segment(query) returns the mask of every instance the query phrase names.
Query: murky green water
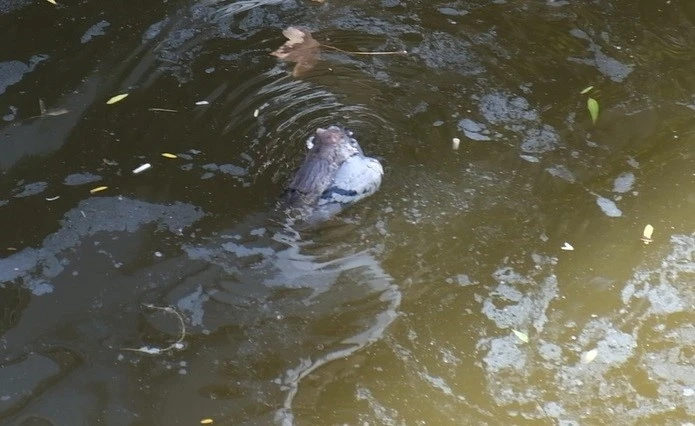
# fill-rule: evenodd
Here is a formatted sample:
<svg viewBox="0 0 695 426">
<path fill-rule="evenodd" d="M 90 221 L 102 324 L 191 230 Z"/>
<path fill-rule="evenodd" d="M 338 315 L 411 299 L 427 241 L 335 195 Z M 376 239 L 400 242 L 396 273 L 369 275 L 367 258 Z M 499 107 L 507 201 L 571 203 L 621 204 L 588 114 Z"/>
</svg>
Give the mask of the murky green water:
<svg viewBox="0 0 695 426">
<path fill-rule="evenodd" d="M 0 419 L 8 425 L 190 425 L 210 417 L 216 424 L 495 425 L 692 424 L 695 414 L 695 231 L 693 227 L 695 115 L 695 7 L 689 1 L 451 1 L 219 1 L 134 3 L 0 2 L 0 277 Z M 304 140 L 316 127 L 339 123 L 354 131 L 364 150 L 384 163 L 386 174 L 380 192 L 317 229 L 296 232 L 277 214 L 276 197 L 306 151 Z M 291 25 L 309 28 L 318 41 L 349 51 L 408 51 L 409 55 L 359 56 L 326 49 L 314 69 L 297 79 L 291 66 L 268 54 L 284 42 L 281 30 Z M 600 103 L 599 121 L 593 124 L 586 106 L 588 96 Z M 651 245 L 639 240 L 647 223 L 655 228 Z M 130 96 L 111 106 L 104 102 L 122 92 Z M 152 168 L 136 176 L 131 171 L 145 162 Z M 174 307 L 175 313 L 149 309 L 149 305 Z"/>
</svg>

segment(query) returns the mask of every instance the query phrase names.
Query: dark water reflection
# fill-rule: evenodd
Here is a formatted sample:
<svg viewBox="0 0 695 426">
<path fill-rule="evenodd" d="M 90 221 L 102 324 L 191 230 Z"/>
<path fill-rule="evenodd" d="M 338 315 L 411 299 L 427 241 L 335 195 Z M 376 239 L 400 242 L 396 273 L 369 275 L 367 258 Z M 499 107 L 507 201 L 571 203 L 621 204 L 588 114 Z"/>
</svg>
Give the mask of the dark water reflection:
<svg viewBox="0 0 695 426">
<path fill-rule="evenodd" d="M 0 119 L 0 313 L 0 417 L 6 424 L 195 424 L 208 416 L 220 424 L 687 424 L 695 416 L 694 319 L 693 139 L 695 7 L 688 1 L 593 2 L 541 1 L 472 2 L 230 1 L 64 4 L 0 1 Z M 297 233 L 275 209 L 276 196 L 304 153 L 304 139 L 314 128 L 336 123 L 351 128 L 366 151 L 382 159 L 387 172 L 380 192 L 319 229 Z M 290 66 L 267 54 L 284 42 L 280 31 L 291 24 L 311 28 L 317 40 L 348 50 L 409 50 L 406 56 L 357 56 L 326 50 L 315 68 L 302 79 L 292 78 Z M 175 307 L 186 322 L 184 346 L 155 356 L 123 349 L 168 347 L 180 333 L 176 317 L 147 309 L 144 304 Z M 587 96 L 597 98 L 602 112 L 593 125 L 586 108 Z M 639 241 L 646 224 L 656 228 L 652 245 Z M 131 94 L 117 105 L 104 105 L 112 95 Z M 136 176 L 130 171 L 148 161 L 153 169 Z M 39 98 L 49 111 L 69 110 L 40 118 Z M 109 189 L 91 196 L 88 190 L 102 184 Z M 460 149 L 452 150 L 452 138 L 461 138 Z M 178 154 L 175 160 L 159 156 L 164 151 Z M 511 330 L 529 335 L 525 344 Z"/>
</svg>

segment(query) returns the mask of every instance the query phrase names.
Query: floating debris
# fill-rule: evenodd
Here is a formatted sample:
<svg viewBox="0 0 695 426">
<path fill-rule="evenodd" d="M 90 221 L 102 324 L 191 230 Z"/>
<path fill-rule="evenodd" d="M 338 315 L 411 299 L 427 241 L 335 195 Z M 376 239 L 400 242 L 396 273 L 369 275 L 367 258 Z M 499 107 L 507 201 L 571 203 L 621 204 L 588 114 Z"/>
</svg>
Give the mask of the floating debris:
<svg viewBox="0 0 695 426">
<path fill-rule="evenodd" d="M 466 118 L 459 121 L 457 125 L 458 129 L 463 132 L 465 136 L 472 140 L 479 141 L 487 141 L 491 140 L 492 132 L 483 124 Z"/>
<path fill-rule="evenodd" d="M 14 197 L 17 198 L 23 198 L 38 194 L 44 191 L 48 187 L 48 183 L 44 182 L 33 182 L 35 183 L 30 183 L 23 185 L 21 192 L 15 194 Z M 15 192 L 20 190 L 18 187 Z"/>
<path fill-rule="evenodd" d="M 455 137 L 455 138 L 452 139 L 452 148 L 453 150 L 457 150 L 459 149 L 460 141 L 461 143 L 460 139 Z"/>
<path fill-rule="evenodd" d="M 60 198 L 60 196 L 55 196 L 53 197 L 48 197 L 44 199 L 47 201 L 54 201 Z"/>
<path fill-rule="evenodd" d="M 152 167 L 150 163 L 145 163 L 140 166 L 136 168 L 131 172 L 134 174 L 138 174 L 142 172 L 147 170 Z"/>
<path fill-rule="evenodd" d="M 522 342 L 527 343 L 529 342 L 529 338 L 528 335 L 520 331 L 513 329 L 512 328 L 512 332 L 517 336 L 515 337 L 519 338 Z"/>
<path fill-rule="evenodd" d="M 652 225 L 648 224 L 649 225 L 646 225 L 643 231 L 643 235 L 641 239 L 645 244 L 648 244 L 652 242 L 652 236 L 654 229 Z"/>
<path fill-rule="evenodd" d="M 574 251 L 574 247 L 570 244 L 567 242 L 565 242 L 563 246 L 562 245 L 561 250 L 568 251 Z"/>
<path fill-rule="evenodd" d="M 598 349 L 593 349 L 583 354 L 581 358 L 581 362 L 584 364 L 587 364 L 593 361 L 596 357 L 598 353 Z"/>
<path fill-rule="evenodd" d="M 253 114 L 254 118 L 257 118 L 259 114 L 259 109 L 255 109 L 255 110 Z"/>
<path fill-rule="evenodd" d="M 102 159 L 102 160 L 104 164 L 111 166 L 118 166 L 118 162 L 114 160 L 109 160 L 105 158 Z"/>
<path fill-rule="evenodd" d="M 46 111 L 38 117 L 55 116 L 59 116 L 64 114 L 68 114 L 69 110 L 64 108 L 54 108 Z"/>
<path fill-rule="evenodd" d="M 105 103 L 108 105 L 114 104 L 118 102 L 119 102 L 124 99 L 128 96 L 128 93 L 124 93 L 112 97 Z"/>
<path fill-rule="evenodd" d="M 532 163 L 539 163 L 540 161 L 541 160 L 537 157 L 531 155 L 527 155 L 523 154 L 519 157 L 526 161 Z"/>
<path fill-rule="evenodd" d="M 178 156 L 174 154 L 164 152 L 166 153 L 162 153 L 161 155 L 166 158 L 173 159 L 178 158 Z"/>
<path fill-rule="evenodd" d="M 178 111 L 178 110 L 163 108 L 151 107 L 153 108 L 148 108 L 149 111 L 160 112 L 164 112 L 177 113 Z"/>
<path fill-rule="evenodd" d="M 640 167 L 640 166 L 639 162 L 635 159 L 631 157 L 628 157 L 627 162 L 627 164 L 636 169 L 639 169 Z"/>
<path fill-rule="evenodd" d="M 618 217 L 622 216 L 622 212 L 613 201 L 604 197 L 597 196 L 596 203 L 607 216 L 612 217 Z"/>
<path fill-rule="evenodd" d="M 45 0 L 52 4 L 57 6 L 57 4 L 55 0 Z"/>
<path fill-rule="evenodd" d="M 595 87 L 593 86 L 589 86 L 585 88 L 579 93 L 581 94 L 585 94 L 592 90 Z"/>
<path fill-rule="evenodd" d="M 81 185 L 89 183 L 96 182 L 102 180 L 101 176 L 93 174 L 87 172 L 85 173 L 78 173 L 69 175 L 64 178 L 63 183 L 64 185 L 73 186 Z"/>
<path fill-rule="evenodd" d="M 200 106 L 205 105 L 209 105 L 209 102 L 205 100 L 201 100 L 203 101 L 198 101 L 194 104 Z"/>
<path fill-rule="evenodd" d="M 98 186 L 100 187 L 96 187 L 90 190 L 91 195 L 92 194 L 106 190 L 109 187 L 107 186 Z"/>
<path fill-rule="evenodd" d="M 613 183 L 613 192 L 620 193 L 625 193 L 629 192 L 632 188 L 635 182 L 635 175 L 631 172 L 625 172 L 616 177 Z"/>
<path fill-rule="evenodd" d="M 598 118 L 599 112 L 599 106 L 598 101 L 590 97 L 587 100 L 587 107 L 589 111 L 593 124 L 595 124 Z"/>
<path fill-rule="evenodd" d="M 305 29 L 291 26 L 285 29 L 282 33 L 287 39 L 283 45 L 270 54 L 284 61 L 296 63 L 293 72 L 293 77 L 300 77 L 313 68 L 318 61 L 321 44 L 313 38 L 310 32 Z"/>
<path fill-rule="evenodd" d="M 69 112 L 69 110 L 64 108 L 57 108 L 47 109 L 43 100 L 38 98 L 40 114 L 35 116 L 29 117 L 30 118 L 36 118 L 48 116 L 57 116 L 65 114 Z"/>
<path fill-rule="evenodd" d="M 559 165 L 554 165 L 550 167 L 546 168 L 546 171 L 553 176 L 564 180 L 570 183 L 576 183 L 576 178 L 571 170 L 564 165 L 558 164 Z"/>
<path fill-rule="evenodd" d="M 202 419 L 200 422 L 201 425 L 206 425 L 213 424 L 213 419 L 209 418 L 205 418 L 207 419 Z"/>
<path fill-rule="evenodd" d="M 144 307 L 153 310 L 158 310 L 165 313 L 173 314 L 178 320 L 180 328 L 180 335 L 177 341 L 166 347 L 162 348 L 145 346 L 138 348 L 122 348 L 122 350 L 127 351 L 138 352 L 153 355 L 157 355 L 176 349 L 183 349 L 184 347 L 183 342 L 186 336 L 186 329 L 184 320 L 181 314 L 172 307 L 170 306 L 161 307 L 150 304 L 143 304 Z"/>
</svg>

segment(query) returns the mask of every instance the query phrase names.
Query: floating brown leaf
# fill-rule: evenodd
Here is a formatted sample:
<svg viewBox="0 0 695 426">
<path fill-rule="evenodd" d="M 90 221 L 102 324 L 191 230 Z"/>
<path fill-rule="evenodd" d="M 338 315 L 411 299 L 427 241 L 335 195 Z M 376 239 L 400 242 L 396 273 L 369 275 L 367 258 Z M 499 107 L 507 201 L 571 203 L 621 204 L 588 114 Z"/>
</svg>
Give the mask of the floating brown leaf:
<svg viewBox="0 0 695 426">
<path fill-rule="evenodd" d="M 289 27 L 283 31 L 283 35 L 288 39 L 282 46 L 270 54 L 288 62 L 296 62 L 293 72 L 293 76 L 297 77 L 302 75 L 313 68 L 318 60 L 318 56 L 321 44 L 314 39 L 309 31 L 296 27 Z"/>
</svg>

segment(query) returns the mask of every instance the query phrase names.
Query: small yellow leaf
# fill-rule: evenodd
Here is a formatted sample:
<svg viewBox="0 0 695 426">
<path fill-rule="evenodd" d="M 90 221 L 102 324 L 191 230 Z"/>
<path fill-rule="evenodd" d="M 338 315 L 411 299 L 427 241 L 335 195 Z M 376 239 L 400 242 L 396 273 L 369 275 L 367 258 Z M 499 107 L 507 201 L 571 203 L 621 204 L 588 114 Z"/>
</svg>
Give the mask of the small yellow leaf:
<svg viewBox="0 0 695 426">
<path fill-rule="evenodd" d="M 178 158 L 177 155 L 170 153 L 162 153 L 161 155 L 166 158 L 173 159 Z"/>
<path fill-rule="evenodd" d="M 599 106 L 598 102 L 594 99 L 590 97 L 587 100 L 587 107 L 589 111 L 592 121 L 595 124 L 598 118 L 599 112 Z"/>
<path fill-rule="evenodd" d="M 593 86 L 589 86 L 585 88 L 579 93 L 581 94 L 585 94 L 592 90 L 593 88 Z"/>
<path fill-rule="evenodd" d="M 54 5 L 57 5 L 56 1 L 54 0 L 45 0 Z"/>
<path fill-rule="evenodd" d="M 114 104 L 122 100 L 128 96 L 128 93 L 124 93 L 112 97 L 105 103 L 108 105 Z"/>
<path fill-rule="evenodd" d="M 514 329 L 512 329 L 513 332 L 516 336 L 518 338 L 525 343 L 527 343 L 529 342 L 529 338 L 527 334 L 524 333 Z"/>
<path fill-rule="evenodd" d="M 92 194 L 106 190 L 109 187 L 105 186 L 98 186 L 100 187 L 96 187 L 90 190 L 91 195 Z"/>
<path fill-rule="evenodd" d="M 592 349 L 582 355 L 581 360 L 582 363 L 587 364 L 593 361 L 596 357 L 598 353 L 598 349 Z"/>
<path fill-rule="evenodd" d="M 208 425 L 213 423 L 213 419 L 209 418 L 205 418 L 207 419 L 202 419 L 200 422 L 200 424 L 204 425 Z"/>
</svg>

